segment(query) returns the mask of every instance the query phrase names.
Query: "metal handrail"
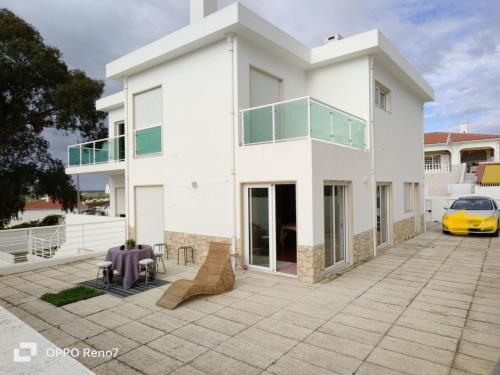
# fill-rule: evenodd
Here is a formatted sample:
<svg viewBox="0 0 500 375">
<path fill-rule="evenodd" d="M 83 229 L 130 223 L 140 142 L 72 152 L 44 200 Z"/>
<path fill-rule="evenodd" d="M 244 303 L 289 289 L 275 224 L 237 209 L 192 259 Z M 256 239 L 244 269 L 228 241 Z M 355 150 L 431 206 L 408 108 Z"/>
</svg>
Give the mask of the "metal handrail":
<svg viewBox="0 0 500 375">
<path fill-rule="evenodd" d="M 108 156 L 107 160 L 100 162 L 96 162 L 96 147 L 96 143 L 104 142 L 107 141 L 108 142 L 122 138 L 125 139 L 125 134 L 121 135 L 115 136 L 82 143 L 70 145 L 67 148 L 68 166 L 73 166 L 92 165 L 108 163 L 112 161 L 115 162 L 120 162 L 125 160 L 125 154 L 123 159 L 121 158 L 115 159 L 110 156 L 110 151 L 108 147 Z M 79 149 L 80 153 L 79 162 L 74 164 L 70 164 L 70 149 Z M 83 163 L 83 157 L 82 150 L 84 149 L 93 151 L 92 162 L 90 163 Z M 83 147 L 87 145 L 92 145 L 92 147 Z M 124 145 L 124 150 L 126 147 L 126 142 Z M 101 149 L 97 149 L 97 150 L 101 151 Z"/>
</svg>

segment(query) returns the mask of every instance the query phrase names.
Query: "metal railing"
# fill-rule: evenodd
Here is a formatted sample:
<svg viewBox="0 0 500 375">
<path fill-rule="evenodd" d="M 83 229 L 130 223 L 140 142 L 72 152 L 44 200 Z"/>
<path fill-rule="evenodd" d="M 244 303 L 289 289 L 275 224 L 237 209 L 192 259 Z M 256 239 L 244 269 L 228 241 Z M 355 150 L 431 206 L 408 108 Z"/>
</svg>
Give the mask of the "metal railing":
<svg viewBox="0 0 500 375">
<path fill-rule="evenodd" d="M 99 253 L 104 252 L 110 247 L 123 244 L 126 238 L 126 224 L 124 219 L 117 219 L 76 224 L 25 228 L 6 230 L 0 230 L 0 267 L 18 263 L 37 262 L 55 258 L 76 256 L 86 253 Z"/>
<path fill-rule="evenodd" d="M 92 165 L 120 161 L 125 160 L 125 154 L 126 146 L 125 135 L 119 135 L 121 136 L 112 137 L 74 145 L 68 146 L 68 166 L 73 166 Z"/>
<path fill-rule="evenodd" d="M 424 169 L 425 173 L 450 173 L 451 171 L 449 164 L 429 163 L 425 163 L 424 165 Z"/>
<path fill-rule="evenodd" d="M 299 98 L 241 110 L 243 129 L 242 146 L 283 141 L 304 138 L 310 138 L 348 147 L 360 150 L 366 150 L 366 121 L 358 117 L 317 100 L 308 96 Z"/>
</svg>

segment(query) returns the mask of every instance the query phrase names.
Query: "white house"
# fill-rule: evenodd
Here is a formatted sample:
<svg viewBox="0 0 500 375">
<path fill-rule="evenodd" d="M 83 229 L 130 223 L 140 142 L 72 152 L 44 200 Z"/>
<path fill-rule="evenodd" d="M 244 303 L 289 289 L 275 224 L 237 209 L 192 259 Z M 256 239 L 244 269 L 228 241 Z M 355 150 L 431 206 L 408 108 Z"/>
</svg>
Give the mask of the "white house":
<svg viewBox="0 0 500 375">
<path fill-rule="evenodd" d="M 109 176 L 111 215 L 126 214 L 130 236 L 142 243 L 166 242 L 170 252 L 182 244 L 194 245 L 199 260 L 206 254 L 208 241 L 216 240 L 231 242 L 235 266 L 293 275 L 306 282 L 316 282 L 332 271 L 375 255 L 379 249 L 398 243 L 423 230 L 423 104 L 434 97 L 433 90 L 380 31 L 374 30 L 343 39 L 336 35 L 320 47 L 309 48 L 237 2 L 217 11 L 216 0 L 192 0 L 189 25 L 106 65 L 107 78 L 123 81 L 123 91 L 96 101 L 97 109 L 109 113 L 109 139 L 69 147 L 68 174 L 100 174 Z"/>
</svg>

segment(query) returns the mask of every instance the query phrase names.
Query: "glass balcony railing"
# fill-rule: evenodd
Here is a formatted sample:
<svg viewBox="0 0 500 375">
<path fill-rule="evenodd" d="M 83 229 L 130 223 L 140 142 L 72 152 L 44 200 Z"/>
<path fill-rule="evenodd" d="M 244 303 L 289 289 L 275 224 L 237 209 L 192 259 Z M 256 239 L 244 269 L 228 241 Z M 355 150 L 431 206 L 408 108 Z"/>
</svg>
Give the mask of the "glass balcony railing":
<svg viewBox="0 0 500 375">
<path fill-rule="evenodd" d="M 70 146 L 68 148 L 68 166 L 72 167 L 75 166 L 92 165 L 125 160 L 125 135 L 108 138 L 84 143 Z"/>
<path fill-rule="evenodd" d="M 310 97 L 305 97 L 242 110 L 243 132 L 243 145 L 275 142 L 301 138 L 312 138 L 361 150 L 366 150 L 366 122 L 362 119 L 330 106 Z"/>
</svg>

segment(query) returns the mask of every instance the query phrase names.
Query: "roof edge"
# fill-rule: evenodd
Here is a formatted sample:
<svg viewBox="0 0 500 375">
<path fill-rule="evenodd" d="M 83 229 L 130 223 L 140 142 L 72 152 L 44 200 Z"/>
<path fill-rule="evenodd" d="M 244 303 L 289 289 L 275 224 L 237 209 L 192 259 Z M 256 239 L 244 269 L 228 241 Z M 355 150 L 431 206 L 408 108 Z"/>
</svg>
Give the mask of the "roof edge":
<svg viewBox="0 0 500 375">
<path fill-rule="evenodd" d="M 107 96 L 99 98 L 101 99 L 96 100 L 95 104 L 96 110 L 100 111 L 107 112 L 114 109 L 119 108 L 124 106 L 124 91 L 121 91 L 114 94 Z"/>
</svg>

